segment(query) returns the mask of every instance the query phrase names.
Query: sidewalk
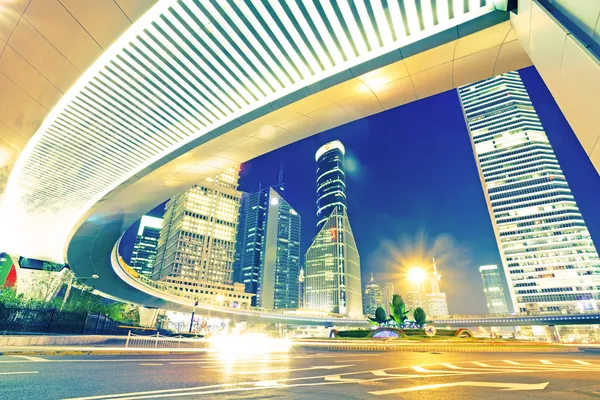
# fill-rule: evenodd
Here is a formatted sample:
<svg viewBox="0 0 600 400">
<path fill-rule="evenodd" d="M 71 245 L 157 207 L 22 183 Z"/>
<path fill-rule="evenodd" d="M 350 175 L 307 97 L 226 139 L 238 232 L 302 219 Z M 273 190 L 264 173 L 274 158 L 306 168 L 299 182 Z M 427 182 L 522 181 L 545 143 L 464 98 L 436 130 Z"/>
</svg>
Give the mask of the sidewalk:
<svg viewBox="0 0 600 400">
<path fill-rule="evenodd" d="M 90 355 L 145 355 L 194 354 L 205 353 L 212 350 L 205 348 L 134 348 L 99 346 L 6 346 L 0 348 L 0 355 L 46 356 Z"/>
</svg>

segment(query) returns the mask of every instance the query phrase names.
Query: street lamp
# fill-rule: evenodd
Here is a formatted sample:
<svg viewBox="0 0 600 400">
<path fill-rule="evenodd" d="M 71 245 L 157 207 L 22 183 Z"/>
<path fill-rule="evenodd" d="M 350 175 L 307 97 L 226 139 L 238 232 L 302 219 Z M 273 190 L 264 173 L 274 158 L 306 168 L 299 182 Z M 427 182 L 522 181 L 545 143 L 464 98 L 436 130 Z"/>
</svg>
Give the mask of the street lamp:
<svg viewBox="0 0 600 400">
<path fill-rule="evenodd" d="M 425 281 L 425 277 L 426 275 L 424 269 L 420 267 L 414 267 L 408 271 L 408 279 L 412 284 L 416 286 L 420 286 Z"/>
<path fill-rule="evenodd" d="M 74 275 L 71 270 L 70 277 L 66 291 L 59 311 L 63 312 L 62 311 L 65 305 L 70 294 L 71 289 L 75 275 Z M 95 280 L 100 278 L 97 274 L 93 274 L 92 276 L 86 277 L 81 277 L 77 278 L 80 280 L 93 279 Z"/>
</svg>

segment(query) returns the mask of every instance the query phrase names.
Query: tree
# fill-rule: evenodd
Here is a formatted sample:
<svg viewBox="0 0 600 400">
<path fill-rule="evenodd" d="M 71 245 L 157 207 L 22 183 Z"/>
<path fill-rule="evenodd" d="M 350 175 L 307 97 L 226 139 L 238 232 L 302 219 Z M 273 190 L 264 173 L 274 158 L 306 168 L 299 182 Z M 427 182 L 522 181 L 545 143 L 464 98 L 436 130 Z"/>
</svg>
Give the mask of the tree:
<svg viewBox="0 0 600 400">
<path fill-rule="evenodd" d="M 425 324 L 426 320 L 426 314 L 424 310 L 420 307 L 418 307 L 414 310 L 413 317 L 414 319 L 416 324 L 421 326 Z"/>
<path fill-rule="evenodd" d="M 372 324 L 380 325 L 391 320 L 391 317 L 390 319 L 386 318 L 386 314 L 384 309 L 383 308 L 379 306 L 376 310 L 375 314 L 375 318 L 373 318 L 369 317 L 369 321 L 370 320 Z"/>
<path fill-rule="evenodd" d="M 402 326 L 402 324 L 408 319 L 408 314 L 411 310 L 407 310 L 404 302 L 401 296 L 394 293 L 392 301 L 390 304 L 391 308 L 391 313 L 390 317 L 395 321 L 398 326 Z"/>
</svg>

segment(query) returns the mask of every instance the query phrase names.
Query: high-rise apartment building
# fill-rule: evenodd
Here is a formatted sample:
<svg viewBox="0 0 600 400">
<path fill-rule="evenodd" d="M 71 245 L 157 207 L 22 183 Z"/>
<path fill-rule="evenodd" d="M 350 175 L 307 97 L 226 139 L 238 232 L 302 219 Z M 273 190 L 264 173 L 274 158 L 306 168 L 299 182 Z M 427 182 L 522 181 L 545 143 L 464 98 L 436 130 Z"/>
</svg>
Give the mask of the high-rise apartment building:
<svg viewBox="0 0 600 400">
<path fill-rule="evenodd" d="M 238 212 L 241 194 L 237 189 L 239 167 L 228 169 L 209 179 L 173 197 L 167 202 L 163 225 L 160 233 L 157 256 L 152 279 L 168 282 L 189 282 L 190 284 L 200 282 L 227 285 L 232 285 L 232 271 L 235 253 L 236 234 L 238 222 Z"/>
<path fill-rule="evenodd" d="M 600 259 L 578 207 L 540 121 L 518 72 L 509 72 L 496 77 L 462 87 L 458 90 L 469 130 L 506 276 L 513 305 L 517 312 L 538 311 L 543 313 L 576 312 L 600 307 Z"/>
<path fill-rule="evenodd" d="M 301 220 L 300 216 L 283 197 L 285 190 L 281 177 L 279 184 L 275 186 L 262 189 L 248 195 L 244 218 L 239 224 L 243 229 L 239 243 L 240 249 L 240 282 L 245 284 L 247 293 L 252 293 L 256 294 L 255 302 L 257 306 L 268 309 L 299 308 L 298 282 L 300 270 L 300 248 Z"/>
<path fill-rule="evenodd" d="M 141 218 L 139 227 L 134 245 L 130 262 L 130 266 L 140 274 L 148 276 L 152 275 L 155 260 L 157 252 L 158 240 L 163 219 L 145 215 Z"/>
<path fill-rule="evenodd" d="M 360 270 L 360 259 L 346 210 L 346 190 L 344 167 L 344 145 L 339 141 L 333 141 L 319 148 L 316 154 L 317 170 L 317 204 L 318 232 L 305 255 L 305 298 L 306 308 L 352 316 L 362 316 L 362 296 Z"/>
<path fill-rule="evenodd" d="M 500 272 L 497 265 L 486 265 L 479 268 L 484 288 L 484 291 L 486 298 L 488 310 L 491 315 L 503 315 L 508 314 L 508 309 Z"/>
<path fill-rule="evenodd" d="M 391 307 L 390 303 L 392 302 L 393 298 L 393 296 L 395 293 L 394 285 L 391 283 L 387 283 L 382 286 L 382 306 L 385 310 L 388 317 L 391 313 Z"/>
<path fill-rule="evenodd" d="M 372 274 L 371 273 L 371 278 L 365 287 L 363 299 L 363 312 L 365 315 L 374 316 L 376 311 L 377 307 L 382 306 L 382 292 L 379 284 L 376 283 Z"/>
</svg>

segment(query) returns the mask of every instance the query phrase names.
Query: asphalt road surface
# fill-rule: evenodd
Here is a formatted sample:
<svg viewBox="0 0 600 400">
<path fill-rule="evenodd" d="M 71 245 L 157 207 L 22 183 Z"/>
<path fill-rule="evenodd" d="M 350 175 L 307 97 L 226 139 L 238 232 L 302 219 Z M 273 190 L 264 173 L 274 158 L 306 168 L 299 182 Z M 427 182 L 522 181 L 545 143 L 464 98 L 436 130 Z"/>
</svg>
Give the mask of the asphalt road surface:
<svg viewBox="0 0 600 400">
<path fill-rule="evenodd" d="M 198 355 L 130 356 L 70 356 L 54 357 L 0 356 L 0 400 L 35 399 L 187 399 L 207 398 L 230 399 L 345 399 L 491 399 L 591 399 L 600 396 L 600 355 L 531 353 L 437 353 L 415 352 L 361 353 L 337 352 L 312 352 L 292 349 L 289 353 L 237 356 L 231 354 L 203 353 Z"/>
</svg>

